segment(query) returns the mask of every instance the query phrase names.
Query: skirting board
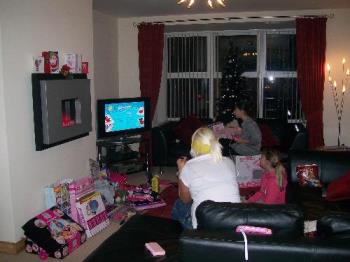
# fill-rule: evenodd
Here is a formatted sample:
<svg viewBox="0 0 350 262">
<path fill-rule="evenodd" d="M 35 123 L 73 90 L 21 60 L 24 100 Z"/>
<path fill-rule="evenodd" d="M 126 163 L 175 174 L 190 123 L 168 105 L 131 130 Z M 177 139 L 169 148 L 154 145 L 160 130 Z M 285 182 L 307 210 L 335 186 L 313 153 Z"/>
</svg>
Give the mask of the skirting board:
<svg viewBox="0 0 350 262">
<path fill-rule="evenodd" d="M 25 246 L 25 240 L 23 239 L 15 243 L 7 242 L 0 241 L 0 252 L 10 254 L 16 254 L 23 250 Z"/>
</svg>

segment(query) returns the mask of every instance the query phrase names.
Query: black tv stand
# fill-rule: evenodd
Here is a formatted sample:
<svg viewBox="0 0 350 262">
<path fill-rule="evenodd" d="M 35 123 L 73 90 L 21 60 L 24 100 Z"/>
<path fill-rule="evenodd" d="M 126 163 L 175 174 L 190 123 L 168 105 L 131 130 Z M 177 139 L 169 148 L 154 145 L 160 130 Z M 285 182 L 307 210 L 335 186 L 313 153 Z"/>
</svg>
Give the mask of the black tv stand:
<svg viewBox="0 0 350 262">
<path fill-rule="evenodd" d="M 104 167 L 117 171 L 121 173 L 131 173 L 140 171 L 144 170 L 146 166 L 145 163 L 146 156 L 141 156 L 140 152 L 135 151 L 130 148 L 130 145 L 145 142 L 146 148 L 145 154 L 148 155 L 149 146 L 147 141 L 141 136 L 124 136 L 122 137 L 113 137 L 102 139 L 97 139 L 96 146 L 97 144 L 97 160 L 101 168 Z"/>
<path fill-rule="evenodd" d="M 99 139 L 97 139 L 97 146 L 100 145 L 105 145 L 109 144 L 116 145 L 126 145 L 130 144 L 139 143 L 143 140 L 141 136 L 124 136 L 120 137 L 114 137 Z"/>
</svg>

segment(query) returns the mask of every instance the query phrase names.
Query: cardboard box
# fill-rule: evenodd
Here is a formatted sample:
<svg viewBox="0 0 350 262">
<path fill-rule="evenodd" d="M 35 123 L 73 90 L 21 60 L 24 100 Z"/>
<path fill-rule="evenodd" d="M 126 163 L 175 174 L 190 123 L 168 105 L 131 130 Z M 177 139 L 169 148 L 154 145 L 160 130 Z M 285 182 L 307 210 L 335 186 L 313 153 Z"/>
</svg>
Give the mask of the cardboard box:
<svg viewBox="0 0 350 262">
<path fill-rule="evenodd" d="M 260 166 L 260 161 L 261 155 L 256 155 L 252 156 L 235 156 L 234 160 L 236 165 L 237 181 L 239 183 L 245 183 L 255 181 L 260 181 L 263 173 L 263 169 Z"/>
</svg>

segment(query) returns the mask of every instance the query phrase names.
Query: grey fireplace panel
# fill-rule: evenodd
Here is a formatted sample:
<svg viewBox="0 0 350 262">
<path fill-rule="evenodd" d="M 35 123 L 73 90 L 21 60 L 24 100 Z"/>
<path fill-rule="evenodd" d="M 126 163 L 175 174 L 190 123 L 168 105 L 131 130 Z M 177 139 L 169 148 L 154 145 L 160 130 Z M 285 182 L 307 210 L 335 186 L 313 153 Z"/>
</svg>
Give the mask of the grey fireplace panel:
<svg viewBox="0 0 350 262">
<path fill-rule="evenodd" d="M 42 119 L 42 125 L 43 143 L 49 145 L 78 136 L 85 133 L 89 133 L 92 129 L 91 122 L 91 107 L 90 84 L 90 79 L 69 79 L 67 80 L 40 80 L 40 88 Z M 62 122 L 63 116 L 62 107 L 62 103 L 70 100 L 76 102 L 72 103 L 74 114 L 72 125 L 64 126 Z"/>
</svg>

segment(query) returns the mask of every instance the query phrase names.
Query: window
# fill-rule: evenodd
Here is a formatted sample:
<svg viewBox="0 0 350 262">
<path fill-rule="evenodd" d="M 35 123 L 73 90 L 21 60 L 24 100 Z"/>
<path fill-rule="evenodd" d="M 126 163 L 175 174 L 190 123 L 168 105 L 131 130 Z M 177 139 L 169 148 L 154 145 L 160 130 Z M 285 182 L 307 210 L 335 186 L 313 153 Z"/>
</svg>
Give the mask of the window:
<svg viewBox="0 0 350 262">
<path fill-rule="evenodd" d="M 221 72 L 225 63 L 225 59 L 231 46 L 237 51 L 240 59 L 245 83 L 243 92 L 247 94 L 256 102 L 253 111 L 256 117 L 273 119 L 278 118 L 292 120 L 302 120 L 302 112 L 297 88 L 296 73 L 296 43 L 295 30 L 249 30 L 205 32 L 167 33 L 167 112 L 168 118 L 182 118 L 192 114 L 202 118 L 210 118 L 215 117 L 217 103 L 220 98 L 220 90 Z"/>
</svg>

